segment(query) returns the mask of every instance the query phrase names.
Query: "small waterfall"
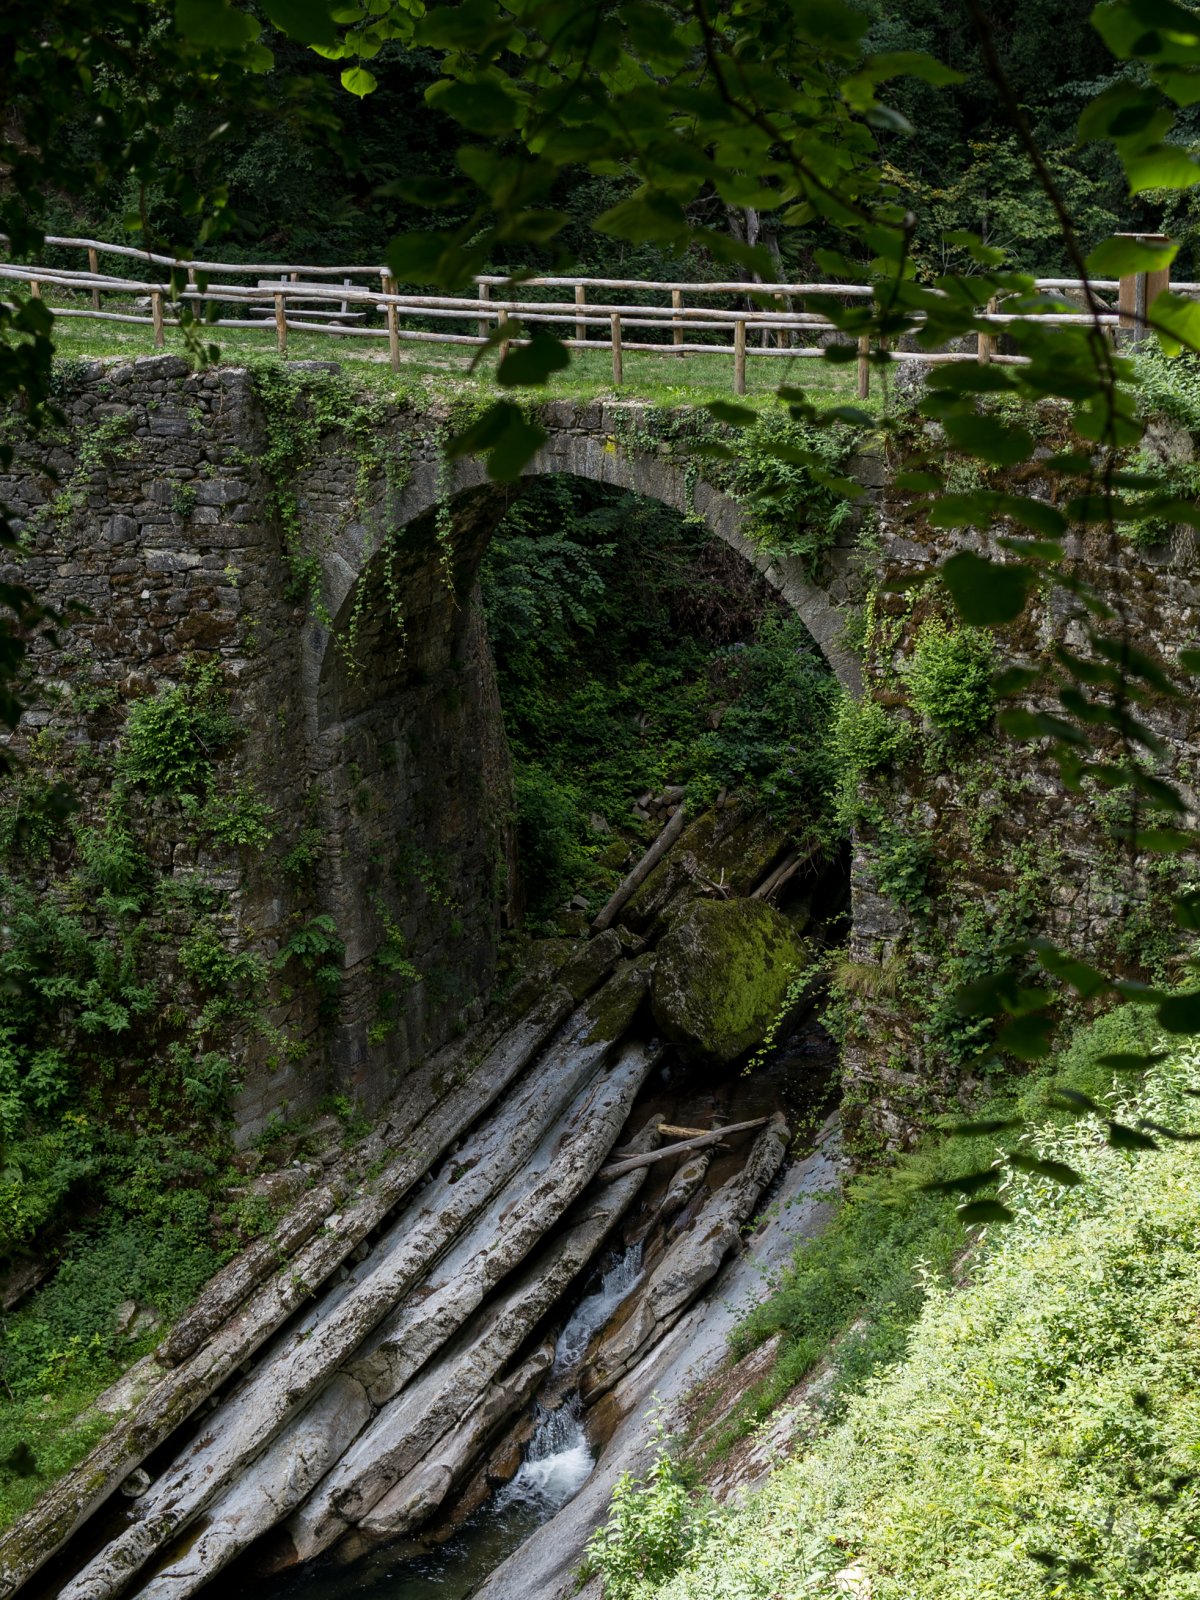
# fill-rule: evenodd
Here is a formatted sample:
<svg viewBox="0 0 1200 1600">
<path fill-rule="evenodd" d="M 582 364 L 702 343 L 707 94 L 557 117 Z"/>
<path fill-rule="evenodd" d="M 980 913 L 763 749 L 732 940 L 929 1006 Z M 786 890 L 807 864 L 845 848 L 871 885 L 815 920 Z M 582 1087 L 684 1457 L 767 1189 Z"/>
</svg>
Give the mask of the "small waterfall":
<svg viewBox="0 0 1200 1600">
<path fill-rule="evenodd" d="M 535 1429 L 525 1460 L 515 1476 L 496 1496 L 495 1509 L 500 1514 L 516 1506 L 535 1512 L 539 1521 L 549 1517 L 577 1493 L 594 1466 L 594 1459 L 583 1427 L 581 1403 L 578 1394 L 573 1394 L 556 1410 L 547 1412 L 538 1407 Z"/>
<path fill-rule="evenodd" d="M 547 1410 L 539 1403 L 535 1415 L 535 1427 L 524 1462 L 512 1480 L 497 1495 L 493 1505 L 498 1514 L 515 1507 L 535 1512 L 540 1521 L 549 1517 L 576 1494 L 592 1470 L 594 1460 L 583 1424 L 581 1399 L 573 1390 L 556 1410 Z M 642 1247 L 639 1242 L 612 1258 L 602 1276 L 599 1288 L 579 1302 L 558 1336 L 553 1371 L 560 1374 L 573 1372 L 582 1360 L 593 1334 L 600 1329 L 641 1277 Z"/>
<path fill-rule="evenodd" d="M 576 1307 L 564 1326 L 557 1340 L 554 1367 L 555 1372 L 572 1371 L 582 1359 L 593 1334 L 601 1328 L 639 1279 L 642 1266 L 642 1245 L 639 1241 L 614 1257 L 602 1277 L 599 1289 L 584 1298 Z"/>
</svg>

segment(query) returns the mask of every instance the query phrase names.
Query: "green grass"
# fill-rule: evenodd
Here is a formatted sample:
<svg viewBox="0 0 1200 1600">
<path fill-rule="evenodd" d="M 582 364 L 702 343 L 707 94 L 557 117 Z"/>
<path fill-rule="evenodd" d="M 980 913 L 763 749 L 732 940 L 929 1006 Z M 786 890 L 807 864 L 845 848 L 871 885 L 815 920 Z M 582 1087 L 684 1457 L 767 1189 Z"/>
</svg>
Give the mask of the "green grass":
<svg viewBox="0 0 1200 1600">
<path fill-rule="evenodd" d="M 553 398 L 642 400 L 662 407 L 733 398 L 732 354 L 675 356 L 626 351 L 622 386 L 614 388 L 608 348 L 594 352 L 573 351 L 570 369 L 554 376 L 543 392 Z M 365 385 L 385 392 L 399 385 L 426 384 L 433 390 L 487 387 L 503 393 L 488 373 L 470 373 L 474 350 L 467 347 L 402 344 L 400 370 L 395 376 L 389 366 L 386 337 L 371 338 L 289 333 L 287 359 L 335 361 L 351 369 Z M 747 366 L 748 401 L 767 399 L 781 384 L 804 388 L 816 403 L 840 403 L 853 399 L 855 387 L 854 367 L 808 358 L 755 357 L 751 349 Z M 56 350 L 62 359 L 92 359 L 119 356 L 131 359 L 156 353 L 149 326 L 96 323 L 74 318 L 58 320 L 55 329 Z M 273 355 L 276 348 L 273 324 L 262 330 L 212 330 L 224 363 L 236 363 L 255 355 Z M 178 329 L 165 329 L 165 353 L 188 353 Z M 494 352 L 486 358 L 494 371 Z"/>
</svg>

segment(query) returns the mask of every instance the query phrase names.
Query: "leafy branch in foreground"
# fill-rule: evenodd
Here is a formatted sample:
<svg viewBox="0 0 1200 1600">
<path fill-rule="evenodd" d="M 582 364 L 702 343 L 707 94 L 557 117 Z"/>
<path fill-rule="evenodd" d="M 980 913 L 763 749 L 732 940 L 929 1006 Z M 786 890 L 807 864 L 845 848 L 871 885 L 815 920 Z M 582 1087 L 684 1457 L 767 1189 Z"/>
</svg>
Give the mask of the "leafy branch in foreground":
<svg viewBox="0 0 1200 1600">
<path fill-rule="evenodd" d="M 1200 510 L 1156 472 L 1131 464 L 1142 435 L 1136 363 L 1113 346 L 1089 278 L 1161 269 L 1174 255 L 1173 245 L 1117 235 L 1086 251 L 1060 186 L 1032 134 L 979 0 L 966 0 L 982 63 L 1058 223 L 1063 252 L 1081 281 L 1084 312 L 1066 295 L 1044 292 L 975 234 L 955 237 L 975 270 L 921 280 L 913 267 L 913 242 L 922 225 L 880 162 L 879 143 L 913 132 L 879 94 L 901 74 L 944 85 L 956 76 L 928 55 L 866 51 L 867 18 L 840 0 L 778 9 L 762 3 L 711 7 L 698 0 L 620 7 L 474 2 L 429 10 L 413 37 L 443 53 L 443 77 L 429 97 L 479 139 L 458 156 L 473 210 L 457 231 L 397 241 L 388 259 L 395 272 L 447 287 L 461 285 L 502 240 L 551 248 L 566 219 L 543 204 L 560 173 L 579 167 L 624 178 L 627 196 L 593 222 L 602 234 L 672 250 L 698 245 L 745 276 L 749 292 L 772 271 L 766 252 L 710 230 L 699 218 L 705 194 L 771 215 L 780 227 L 805 230 L 832 290 L 807 301 L 845 337 L 825 352 L 831 362 L 851 358 L 864 338 L 883 368 L 901 338 L 928 352 L 992 330 L 986 307 L 1067 319 L 1006 324 L 1015 361 L 951 361 L 930 368 L 921 410 L 927 437 L 893 443 L 902 452 L 897 480 L 935 527 L 963 533 L 971 543 L 905 586 L 939 580 L 965 624 L 996 629 L 1015 623 L 1047 588 L 1058 593 L 1070 624 L 1036 660 L 1010 662 L 995 680 L 1006 731 L 1052 757 L 1068 792 L 1112 791 L 1128 798 L 1127 856 L 1192 852 L 1196 841 L 1183 799 L 1163 764 L 1152 708 L 1186 693 L 1200 653 L 1166 666 L 1137 643 L 1122 608 L 1068 550 L 1082 535 L 1105 567 L 1120 568 L 1122 528 L 1166 519 L 1200 526 Z M 1200 93 L 1200 19 L 1171 0 L 1104 0 L 1092 20 L 1116 59 L 1116 79 L 1083 110 L 1079 141 L 1112 145 L 1134 196 L 1183 190 L 1200 182 L 1200 161 L 1172 137 L 1175 113 Z M 1134 998 L 1171 1034 L 1200 1031 L 1200 994 L 1127 981 L 1039 939 L 1007 947 L 1003 968 L 961 996 L 960 1005 L 998 1019 L 1000 1048 L 1019 1059 L 1047 1055 L 1059 996 Z M 537 442 L 513 424 L 517 409 L 505 401 L 457 449 L 491 449 L 500 476 L 517 473 Z M 1167 352 L 1200 351 L 1200 304 L 1166 293 L 1151 306 L 1150 320 Z M 1028 420 L 1049 403 L 1065 409 L 1074 438 L 1044 460 Z M 543 383 L 565 354 L 547 334 L 528 346 L 515 383 Z M 946 453 L 968 457 L 1006 484 L 948 492 Z M 822 428 L 846 413 L 816 408 L 802 389 L 784 385 L 778 393 L 793 419 Z M 1109 1135 L 1126 1148 L 1152 1148 L 1154 1132 L 1113 1124 Z M 1181 930 L 1200 926 L 1195 894 L 1174 902 Z M 847 306 L 837 281 L 871 286 Z M 742 427 L 737 407 L 723 407 L 721 421 Z"/>
</svg>

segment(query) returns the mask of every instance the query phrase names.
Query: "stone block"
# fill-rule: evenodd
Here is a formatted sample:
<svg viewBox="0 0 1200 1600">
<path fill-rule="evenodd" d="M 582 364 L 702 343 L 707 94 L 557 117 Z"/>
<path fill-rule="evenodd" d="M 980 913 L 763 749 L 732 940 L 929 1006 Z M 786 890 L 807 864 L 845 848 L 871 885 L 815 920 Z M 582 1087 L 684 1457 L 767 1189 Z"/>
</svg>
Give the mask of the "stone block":
<svg viewBox="0 0 1200 1600">
<path fill-rule="evenodd" d="M 110 517 L 103 527 L 103 536 L 111 544 L 119 544 L 135 538 L 138 532 L 138 525 L 133 518 L 123 514 L 117 513 Z"/>
</svg>

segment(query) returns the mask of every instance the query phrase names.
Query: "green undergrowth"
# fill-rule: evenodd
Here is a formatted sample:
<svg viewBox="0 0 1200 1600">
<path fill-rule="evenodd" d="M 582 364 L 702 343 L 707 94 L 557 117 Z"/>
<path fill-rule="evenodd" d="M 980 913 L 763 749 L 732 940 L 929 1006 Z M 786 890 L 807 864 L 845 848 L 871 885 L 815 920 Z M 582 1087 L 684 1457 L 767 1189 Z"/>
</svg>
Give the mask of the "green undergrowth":
<svg viewBox="0 0 1200 1600">
<path fill-rule="evenodd" d="M 514 768 L 519 843 L 532 921 L 546 929 L 566 898 L 579 889 L 599 903 L 614 883 L 628 847 L 642 837 L 630 808 L 640 794 L 685 785 L 689 808 L 698 813 L 725 787 L 787 819 L 801 815 L 816 834 L 825 826 L 835 785 L 829 735 L 841 694 L 801 622 L 786 611 L 742 558 L 663 505 L 570 478 L 539 479 L 512 506 L 497 529 L 481 571 L 483 594 Z"/>
<path fill-rule="evenodd" d="M 771 1414 L 786 1394 L 824 1363 L 830 1368 L 820 1407 L 827 1419 L 841 1415 L 849 1401 L 879 1370 L 902 1358 L 932 1282 L 949 1282 L 964 1252 L 964 1230 L 945 1195 L 925 1187 L 986 1166 L 995 1158 L 996 1136 L 947 1137 L 943 1127 L 890 1166 L 853 1179 L 829 1229 L 798 1247 L 793 1264 L 735 1333 L 732 1353 L 740 1357 L 778 1334 L 781 1342 L 771 1374 L 747 1394 L 737 1414 L 705 1448 L 717 1455 Z M 1047 1109 L 1048 1084 L 1062 1082 L 1100 1099 L 1112 1085 L 1112 1073 L 1095 1062 L 1103 1053 L 1144 1048 L 1153 1040 L 1147 1014 L 1126 1006 L 1095 1021 L 1042 1073 L 1010 1080 L 975 1116 L 977 1123 L 1019 1114 L 1049 1126 L 1067 1115 Z"/>
<path fill-rule="evenodd" d="M 1039 1158 L 1067 1163 L 1083 1180 L 1071 1188 L 1014 1171 L 1002 1190 L 1014 1220 L 977 1235 L 957 1277 L 945 1269 L 956 1253 L 940 1220 L 902 1246 L 921 1301 L 892 1357 L 845 1387 L 831 1424 L 774 1471 L 763 1490 L 734 1511 L 689 1520 L 694 1535 L 669 1578 L 609 1586 L 607 1600 L 754 1600 L 861 1593 L 878 1600 L 1025 1600 L 1040 1594 L 1104 1600 L 1195 1600 L 1200 1591 L 1196 1530 L 1200 1508 L 1200 1360 L 1195 1297 L 1200 1239 L 1200 1158 L 1195 1147 L 1200 1052 L 1186 1044 L 1142 1077 L 1113 1076 L 1096 1058 L 1142 1038 L 1142 1022 L 1126 1010 L 1083 1032 L 1056 1065 L 1061 1077 L 1092 1091 L 1125 1124 L 1144 1117 L 1186 1136 L 1140 1154 L 1112 1148 L 1098 1118 L 1068 1119 L 1043 1110 L 1025 1138 Z M 850 1249 L 831 1235 L 830 1244 L 809 1246 L 808 1289 L 851 1310 Z M 956 1140 L 897 1169 L 896 1184 L 908 1189 L 1000 1147 L 995 1135 L 975 1148 Z M 1046 1089 L 1030 1082 L 1017 1098 L 1031 1110 Z M 872 1306 L 859 1294 L 859 1312 L 870 1320 L 891 1302 Z M 623 1524 L 636 1530 L 637 1516 L 624 1505 Z M 784 1286 L 798 1305 L 800 1277 Z M 864 1202 L 852 1194 L 845 1217 Z"/>
<path fill-rule="evenodd" d="M 51 1281 L 0 1324 L 0 1528 L 25 1511 L 48 1485 L 83 1458 L 113 1421 L 90 1407 L 98 1395 L 162 1337 L 163 1328 L 186 1307 L 228 1254 L 213 1243 L 209 1197 L 196 1191 L 168 1192 L 146 1193 L 106 1208 L 100 1221 L 66 1241 L 61 1264 Z M 128 1327 L 130 1301 L 140 1317 Z"/>
</svg>

